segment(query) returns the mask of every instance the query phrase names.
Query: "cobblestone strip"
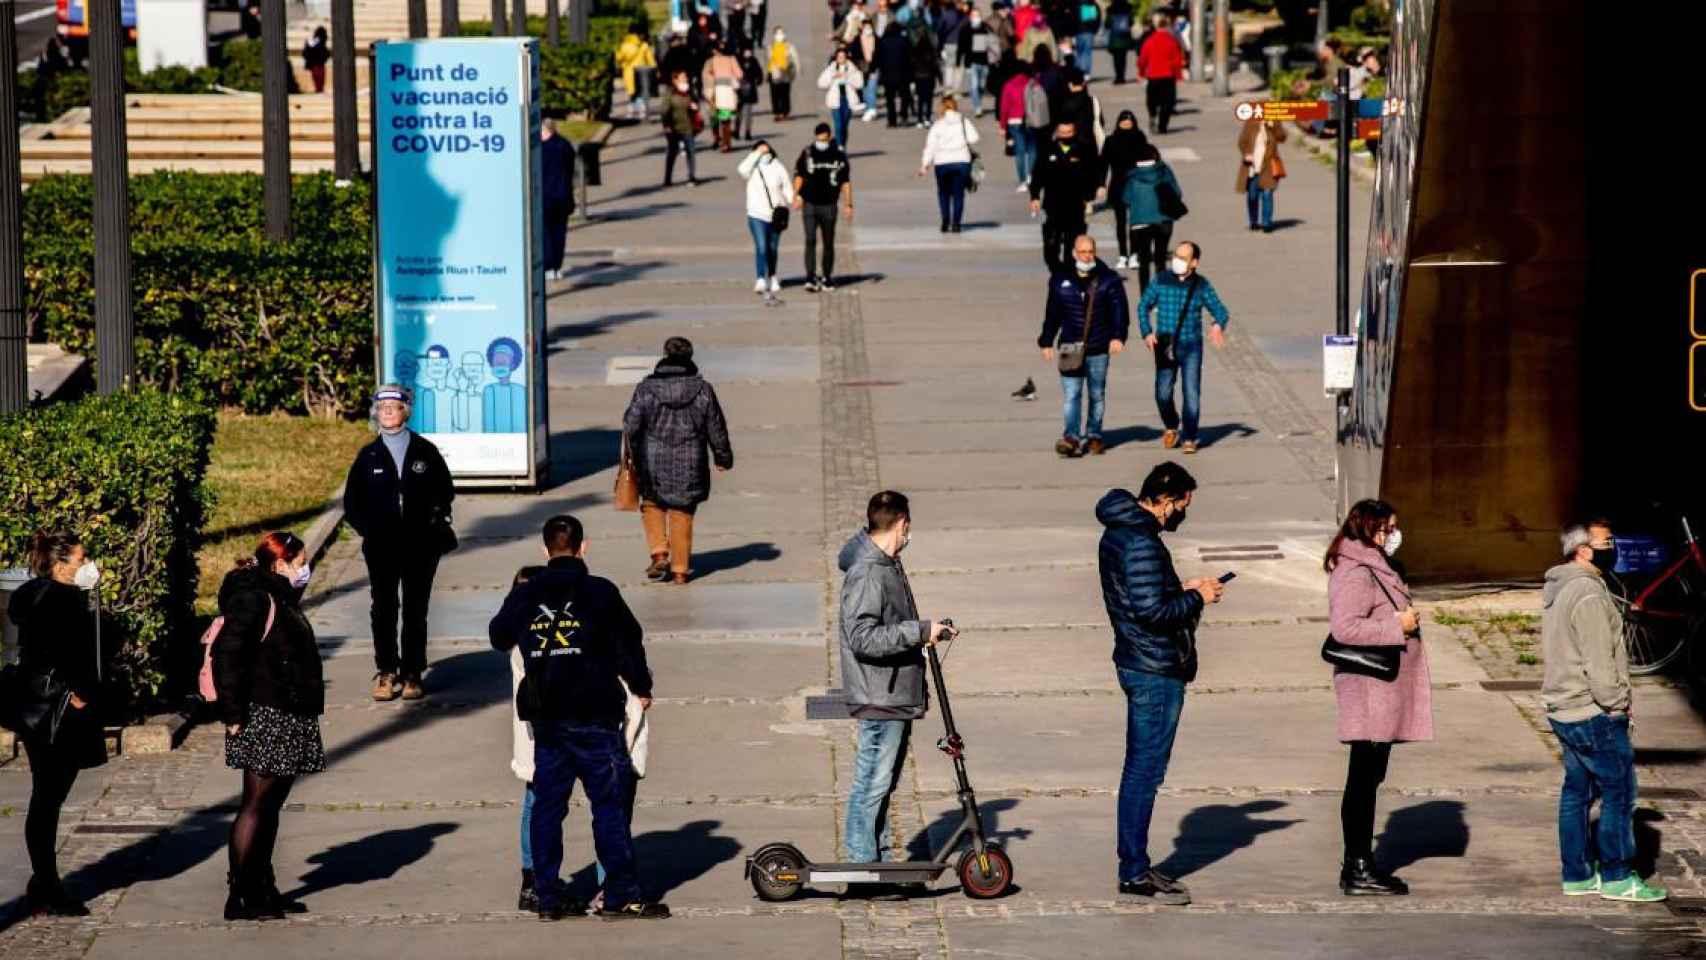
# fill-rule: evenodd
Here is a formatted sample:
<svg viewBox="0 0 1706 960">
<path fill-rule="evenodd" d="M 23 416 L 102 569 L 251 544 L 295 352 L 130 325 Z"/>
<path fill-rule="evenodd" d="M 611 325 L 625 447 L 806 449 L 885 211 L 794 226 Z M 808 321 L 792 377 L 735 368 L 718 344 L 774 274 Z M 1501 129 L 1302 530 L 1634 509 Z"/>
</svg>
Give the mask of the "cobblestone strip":
<svg viewBox="0 0 1706 960">
<path fill-rule="evenodd" d="M 1336 498 L 1336 461 L 1332 433 L 1323 431 L 1318 415 L 1299 399 L 1281 377 L 1272 363 L 1246 335 L 1236 329 L 1227 333 L 1226 348 L 1219 353 L 1222 362 L 1261 419 L 1304 471 L 1330 499 Z"/>
<path fill-rule="evenodd" d="M 0 956 L 8 960 L 67 960 L 84 956 L 98 931 L 106 926 L 129 884 L 159 844 L 170 842 L 169 833 L 184 813 L 208 761 L 223 749 L 223 737 L 211 724 L 192 730 L 180 748 L 165 755 L 118 757 L 110 761 L 105 792 L 77 818 L 62 817 L 61 832 L 65 837 L 57 854 L 62 875 L 72 879 L 74 889 L 88 891 L 92 885 L 103 891 L 88 902 L 91 917 L 77 920 L 25 920 L 0 933 Z M 120 825 L 135 828 L 135 833 L 79 834 L 79 825 Z"/>
</svg>

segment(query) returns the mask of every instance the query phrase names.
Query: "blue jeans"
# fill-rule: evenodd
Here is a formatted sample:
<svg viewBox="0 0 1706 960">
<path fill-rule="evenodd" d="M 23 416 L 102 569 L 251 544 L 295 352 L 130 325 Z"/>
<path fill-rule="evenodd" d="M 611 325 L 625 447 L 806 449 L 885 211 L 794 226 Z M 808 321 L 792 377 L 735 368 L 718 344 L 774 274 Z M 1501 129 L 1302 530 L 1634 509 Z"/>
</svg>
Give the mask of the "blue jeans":
<svg viewBox="0 0 1706 960">
<path fill-rule="evenodd" d="M 1201 373 L 1203 354 L 1203 342 L 1198 340 L 1177 342 L 1175 350 L 1180 364 L 1175 368 L 1157 368 L 1155 383 L 1155 397 L 1160 415 L 1166 428 L 1177 431 L 1181 426 L 1181 418 L 1174 401 L 1175 381 L 1182 380 L 1183 410 L 1181 440 L 1197 441 L 1200 415 Z"/>
<path fill-rule="evenodd" d="M 1184 700 L 1185 685 L 1182 680 L 1117 667 L 1118 680 L 1127 697 L 1126 749 L 1118 799 L 1117 830 L 1118 880 L 1123 882 L 1141 879 L 1153 865 L 1146 849 L 1156 794 L 1165 777 Z"/>
<path fill-rule="evenodd" d="M 989 68 L 987 64 L 978 64 L 974 63 L 967 66 L 969 81 L 969 93 L 973 107 L 974 115 L 980 115 L 982 111 L 982 104 Z"/>
<path fill-rule="evenodd" d="M 1035 164 L 1037 146 L 1032 132 L 1022 123 L 1008 124 L 1007 129 L 1014 142 L 1014 160 L 1018 181 L 1021 185 L 1028 183 L 1032 169 Z"/>
<path fill-rule="evenodd" d="M 748 216 L 748 225 L 754 246 L 756 278 L 762 280 L 774 276 L 776 272 L 781 232 L 776 229 L 770 221 Z"/>
<path fill-rule="evenodd" d="M 521 869 L 531 871 L 534 865 L 532 852 L 531 831 L 532 816 L 535 804 L 535 798 L 532 783 L 525 785 L 524 794 L 520 809 L 520 819 L 519 824 Z"/>
<path fill-rule="evenodd" d="M 1073 43 L 1075 64 L 1087 80 L 1092 76 L 1092 62 L 1095 34 L 1091 32 L 1081 32 L 1075 35 Z"/>
<path fill-rule="evenodd" d="M 1632 825 L 1637 786 L 1628 717 L 1603 715 L 1572 723 L 1548 720 L 1560 743 L 1565 772 L 1559 803 L 1558 826 L 1563 881 L 1576 883 L 1593 877 L 1594 869 L 1589 840 L 1589 811 L 1596 797 L 1601 803 L 1596 839 L 1598 869 L 1602 882 L 1622 881 L 1630 876 L 1636 849 Z"/>
<path fill-rule="evenodd" d="M 877 103 L 879 84 L 879 77 L 876 68 L 872 67 L 867 73 L 862 98 L 867 111 L 873 111 Z"/>
<path fill-rule="evenodd" d="M 563 820 L 575 781 L 581 783 L 591 806 L 596 859 L 608 873 L 604 885 L 606 909 L 615 909 L 641 898 L 627 807 L 633 773 L 619 726 L 536 720 L 535 725 L 535 772 L 530 837 L 536 888 L 543 908 L 559 905 L 567 893 L 560 877 L 563 858 Z"/>
<path fill-rule="evenodd" d="M 853 782 L 847 799 L 844 832 L 847 862 L 858 863 L 891 860 L 888 814 L 890 799 L 906 756 L 906 747 L 912 724 L 911 720 L 859 720 Z"/>
<path fill-rule="evenodd" d="M 1109 354 L 1084 357 L 1085 376 L 1060 376 L 1064 399 L 1063 410 L 1065 429 L 1063 436 L 1074 439 L 1079 438 L 1080 415 L 1083 395 L 1088 388 L 1088 402 L 1087 421 L 1082 436 L 1086 439 L 1100 439 L 1102 428 Z"/>
<path fill-rule="evenodd" d="M 1274 212 L 1274 191 L 1270 189 L 1262 189 L 1259 185 L 1259 177 L 1250 175 L 1247 179 L 1246 193 L 1248 218 L 1250 226 L 1259 226 L 1266 230 L 1272 228 Z"/>
<path fill-rule="evenodd" d="M 971 166 L 970 162 L 939 164 L 935 165 L 935 174 L 940 214 L 942 223 L 957 226 L 961 223 L 967 186 L 970 178 Z"/>
<path fill-rule="evenodd" d="M 832 113 L 832 121 L 834 137 L 844 150 L 847 150 L 849 125 L 851 118 L 851 109 L 844 97 L 841 103 Z"/>
</svg>

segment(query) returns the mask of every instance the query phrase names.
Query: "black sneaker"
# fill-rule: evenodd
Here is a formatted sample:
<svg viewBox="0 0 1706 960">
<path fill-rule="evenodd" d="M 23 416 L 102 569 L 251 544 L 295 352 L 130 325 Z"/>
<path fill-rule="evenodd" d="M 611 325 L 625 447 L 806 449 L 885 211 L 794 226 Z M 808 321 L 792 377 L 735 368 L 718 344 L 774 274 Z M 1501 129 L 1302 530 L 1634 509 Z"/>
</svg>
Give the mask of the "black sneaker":
<svg viewBox="0 0 1706 960">
<path fill-rule="evenodd" d="M 534 882 L 534 877 L 531 870 L 524 870 L 518 898 L 517 910 L 525 912 L 539 912 L 540 904 Z"/>
<path fill-rule="evenodd" d="M 808 277 L 802 288 L 807 292 L 817 292 L 820 288 L 818 281 L 814 278 Z"/>
<path fill-rule="evenodd" d="M 587 916 L 587 907 L 584 902 L 571 898 L 567 898 L 548 904 L 540 900 L 535 911 L 541 921 L 556 921 L 568 918 L 581 918 Z"/>
<path fill-rule="evenodd" d="M 629 920 L 658 920 L 670 918 L 671 914 L 667 904 L 660 902 L 649 902 L 634 901 L 612 910 L 601 909 L 597 915 L 606 921 Z"/>
<path fill-rule="evenodd" d="M 825 278 L 818 281 L 818 290 L 822 292 L 832 292 L 835 288 L 834 284 L 829 279 Z"/>
<path fill-rule="evenodd" d="M 1120 895 L 1143 898 L 1158 905 L 1183 906 L 1192 903 L 1188 888 L 1174 880 L 1152 869 L 1142 877 L 1136 880 L 1120 882 L 1118 890 Z"/>
<path fill-rule="evenodd" d="M 1354 858 L 1345 861 L 1341 869 L 1340 886 L 1343 894 L 1349 896 L 1402 896 L 1410 893 L 1407 884 L 1398 878 L 1378 869 L 1370 858 Z"/>
</svg>

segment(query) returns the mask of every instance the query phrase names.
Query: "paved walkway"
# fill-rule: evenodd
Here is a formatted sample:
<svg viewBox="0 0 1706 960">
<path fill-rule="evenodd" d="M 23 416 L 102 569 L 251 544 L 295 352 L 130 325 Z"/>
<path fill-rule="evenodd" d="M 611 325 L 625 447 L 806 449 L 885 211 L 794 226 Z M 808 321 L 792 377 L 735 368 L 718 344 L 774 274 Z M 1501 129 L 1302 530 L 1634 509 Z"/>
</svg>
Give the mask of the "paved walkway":
<svg viewBox="0 0 1706 960">
<path fill-rule="evenodd" d="M 1151 840 L 1155 856 L 1196 891 L 1196 907 L 1159 916 L 1114 898 L 1113 817 L 1124 720 L 1094 568 L 1094 502 L 1110 485 L 1134 486 L 1161 457 L 1146 356 L 1133 350 L 1114 362 L 1108 412 L 1113 447 L 1104 458 L 1057 460 L 1058 386 L 1034 348 L 1044 281 L 1031 222 L 992 139 L 989 184 L 970 201 L 964 235 L 939 235 L 930 183 L 912 178 L 922 134 L 857 123 L 852 134 L 858 211 L 838 268 L 855 281 L 822 298 L 791 287 L 774 310 L 754 299 L 736 156 L 701 155 L 702 187 L 658 189 L 663 150 L 651 127 L 616 134 L 590 222 L 571 236 L 573 271 L 551 294 L 552 488 L 537 496 L 467 496 L 457 503 L 462 549 L 441 568 L 425 703 L 370 703 L 363 571 L 349 542 L 323 563 L 315 622 L 328 655 L 327 772 L 301 782 L 279 839 L 279 875 L 313 909 L 306 919 L 258 927 L 217 922 L 225 874 L 223 845 L 237 778 L 218 761 L 218 733 L 203 728 L 173 757 L 122 759 L 80 786 L 65 852 L 77 891 L 100 895 L 91 921 L 21 923 L 0 934 L 5 957 L 522 956 L 553 948 L 569 955 L 932 957 L 1107 955 L 1142 939 L 1176 956 L 1654 954 L 1698 949 L 1698 926 L 1662 911 L 1557 896 L 1552 813 L 1558 769 L 1523 697 L 1483 690 L 1484 671 L 1452 640 L 1430 644 L 1438 741 L 1399 748 L 1381 801 L 1379 855 L 1414 887 L 1409 899 L 1348 902 L 1335 891 L 1343 749 L 1335 742 L 1329 673 L 1316 657 L 1326 609 L 1318 556 L 1332 525 L 1330 409 L 1319 393 L 1316 337 L 1331 324 L 1331 171 L 1298 155 L 1278 200 L 1286 228 L 1269 236 L 1244 231 L 1229 106 L 1193 86 L 1177 132 L 1165 139 L 1193 210 L 1177 236 L 1202 240 L 1206 269 L 1234 314 L 1230 346 L 1208 356 L 1204 423 L 1211 442 L 1187 464 L 1203 483 L 1189 524 L 1170 541 L 1184 576 L 1240 572 L 1201 630 L 1202 676 L 1192 688 Z M 916 534 L 906 559 L 925 615 L 954 617 L 966 630 L 946 665 L 986 818 L 1013 856 L 1020 891 L 997 903 L 970 902 L 952 888 L 908 904 L 847 903 L 823 895 L 776 908 L 756 902 L 741 877 L 742 853 L 777 838 L 832 857 L 850 757 L 849 724 L 805 720 L 805 697 L 835 686 L 833 557 L 872 491 L 886 485 L 913 496 Z M 517 783 L 509 772 L 508 663 L 487 648 L 483 628 L 516 566 L 536 560 L 539 522 L 566 509 L 588 521 L 594 569 L 620 582 L 645 626 L 658 683 L 650 775 L 640 786 L 635 832 L 649 883 L 665 892 L 679 919 L 652 925 L 539 924 L 515 912 Z M 691 337 L 729 415 L 737 462 L 698 519 L 697 581 L 687 589 L 646 585 L 639 521 L 609 509 L 619 419 L 634 375 L 673 333 Z M 1641 834 L 1667 881 L 1698 895 L 1703 831 L 1695 803 L 1649 799 Z M 954 808 L 948 763 L 926 748 L 909 763 L 895 815 L 902 837 L 939 833 Z M 1686 754 L 1700 727 L 1670 690 L 1641 686 L 1642 742 Z M 19 851 L 24 778 L 1 773 L 0 849 Z M 827 30 L 819 4 L 786 3 L 775 16 L 802 45 Z M 760 121 L 785 158 L 803 147 L 812 123 Z M 569 864 L 591 866 L 585 808 L 571 810 Z M 1096 85 L 1109 117 L 1138 100 L 1139 88 Z M 1695 756 L 1646 778 L 1682 786 L 1698 777 Z M 799 282 L 799 236 L 784 239 L 784 272 Z M 1038 403 L 1007 397 L 1028 375 L 1039 380 Z M 23 875 L 8 860 L 1 898 L 21 890 Z"/>
</svg>

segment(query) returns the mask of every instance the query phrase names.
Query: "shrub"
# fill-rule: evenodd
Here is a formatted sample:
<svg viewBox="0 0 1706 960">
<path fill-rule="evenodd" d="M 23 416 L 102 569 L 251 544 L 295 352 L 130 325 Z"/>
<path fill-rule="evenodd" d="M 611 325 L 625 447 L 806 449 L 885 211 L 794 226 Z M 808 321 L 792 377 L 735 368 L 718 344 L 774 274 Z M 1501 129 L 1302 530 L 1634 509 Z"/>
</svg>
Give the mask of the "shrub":
<svg viewBox="0 0 1706 960">
<path fill-rule="evenodd" d="M 578 44 L 564 43 L 555 48 L 541 44 L 540 51 L 541 107 L 552 114 L 583 114 L 595 119 L 608 119 L 616 75 L 613 53 L 622 36 L 618 35 L 606 48 L 592 43 Z M 460 28 L 461 36 L 488 37 L 492 34 L 489 20 L 462 21 Z M 527 19 L 528 34 L 541 37 L 545 29 L 544 18 L 530 15 Z M 625 26 L 631 24 L 633 18 L 625 16 L 622 21 Z"/>
<path fill-rule="evenodd" d="M 156 702 L 168 689 L 168 677 L 185 677 L 184 664 L 193 662 L 191 617 L 197 578 L 195 554 L 209 501 L 203 487 L 214 425 L 213 412 L 186 397 L 145 391 L 50 405 L 0 420 L 0 504 L 0 567 L 25 564 L 31 536 L 40 529 L 76 532 L 103 573 L 98 589 L 103 615 L 103 648 L 111 655 L 109 681 L 137 709 Z"/>
<path fill-rule="evenodd" d="M 217 60 L 218 83 L 226 88 L 257 93 L 262 92 L 264 72 L 262 47 L 259 41 L 242 38 L 228 40 L 221 46 Z M 301 93 L 292 70 L 287 80 L 289 93 Z"/>
<path fill-rule="evenodd" d="M 1384 4 L 1369 3 L 1352 10 L 1349 17 L 1349 26 L 1359 33 L 1367 35 L 1389 35 L 1391 31 L 1391 10 Z"/>
<path fill-rule="evenodd" d="M 280 245 L 263 239 L 262 178 L 251 174 L 158 173 L 130 179 L 133 305 L 137 334 L 137 372 L 141 382 L 257 413 L 280 410 L 338 416 L 360 410 L 372 378 L 371 249 L 367 187 L 363 181 L 337 189 L 328 173 L 296 178 L 292 196 L 296 240 Z M 23 216 L 28 322 L 32 337 L 50 339 L 70 351 L 98 356 L 93 339 L 92 188 L 88 177 L 62 176 L 41 179 L 24 195 Z"/>
</svg>

